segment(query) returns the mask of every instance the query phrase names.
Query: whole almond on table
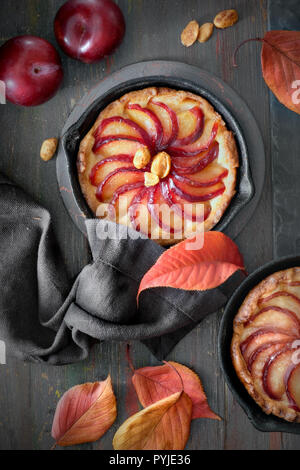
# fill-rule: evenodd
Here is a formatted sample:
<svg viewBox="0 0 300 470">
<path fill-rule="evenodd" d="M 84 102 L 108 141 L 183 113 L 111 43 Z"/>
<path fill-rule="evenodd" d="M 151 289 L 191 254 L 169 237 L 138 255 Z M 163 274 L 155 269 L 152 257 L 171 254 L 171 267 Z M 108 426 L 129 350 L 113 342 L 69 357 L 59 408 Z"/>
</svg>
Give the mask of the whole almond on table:
<svg viewBox="0 0 300 470">
<path fill-rule="evenodd" d="M 181 42 L 185 47 L 189 47 L 193 44 L 194 44 L 197 39 L 199 31 L 199 25 L 196 20 L 191 20 L 188 24 L 184 29 L 181 34 Z"/>
<path fill-rule="evenodd" d="M 218 13 L 214 19 L 214 25 L 218 28 L 219 28 L 223 29 L 231 26 L 237 22 L 238 20 L 238 14 L 236 10 L 232 9 L 228 10 L 224 10 Z"/>
<path fill-rule="evenodd" d="M 40 156 L 42 160 L 47 161 L 51 159 L 54 155 L 56 151 L 58 143 L 58 139 L 56 138 L 48 138 L 50 139 L 46 139 L 42 144 L 40 152 Z"/>
<path fill-rule="evenodd" d="M 214 26 L 213 23 L 204 23 L 199 29 L 198 37 L 198 41 L 201 43 L 203 43 L 207 41 L 211 36 L 212 35 Z"/>
</svg>

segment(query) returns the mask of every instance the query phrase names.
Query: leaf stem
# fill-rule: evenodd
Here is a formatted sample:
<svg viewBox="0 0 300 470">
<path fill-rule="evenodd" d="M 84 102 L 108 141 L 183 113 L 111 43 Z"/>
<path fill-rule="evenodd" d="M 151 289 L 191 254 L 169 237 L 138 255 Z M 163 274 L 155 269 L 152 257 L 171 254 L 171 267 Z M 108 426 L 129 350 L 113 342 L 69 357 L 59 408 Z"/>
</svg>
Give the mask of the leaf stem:
<svg viewBox="0 0 300 470">
<path fill-rule="evenodd" d="M 127 343 L 126 348 L 126 357 L 130 368 L 133 373 L 135 372 L 135 370 L 130 354 L 130 345 L 131 344 Z"/>
<path fill-rule="evenodd" d="M 236 59 L 237 58 L 237 54 L 240 48 L 245 44 L 252 41 L 256 41 L 263 42 L 263 39 L 261 38 L 249 38 L 251 39 L 247 39 L 241 42 L 236 48 L 233 55 L 233 67 L 238 67 Z"/>
<path fill-rule="evenodd" d="M 178 370 L 170 363 L 167 361 L 162 361 L 163 363 L 167 365 L 172 369 L 173 369 L 178 376 L 179 376 L 181 383 L 182 389 L 182 393 L 184 390 L 184 385 L 182 377 Z"/>
</svg>

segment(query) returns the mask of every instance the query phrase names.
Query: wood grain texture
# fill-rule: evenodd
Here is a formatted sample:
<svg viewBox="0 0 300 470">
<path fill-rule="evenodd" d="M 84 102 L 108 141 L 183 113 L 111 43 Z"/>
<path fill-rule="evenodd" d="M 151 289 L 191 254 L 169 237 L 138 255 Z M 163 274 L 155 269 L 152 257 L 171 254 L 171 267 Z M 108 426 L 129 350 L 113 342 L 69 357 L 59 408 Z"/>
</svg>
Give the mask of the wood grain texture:
<svg viewBox="0 0 300 470">
<path fill-rule="evenodd" d="M 264 195 L 253 217 L 238 238 L 237 243 L 244 254 L 247 268 L 250 272 L 263 263 L 272 259 L 272 242 L 273 230 L 270 144 L 271 139 L 268 91 L 261 76 L 259 46 L 254 44 L 239 55 L 239 69 L 232 68 L 232 54 L 236 45 L 244 39 L 263 35 L 267 27 L 267 1 L 217 0 L 210 2 L 202 0 L 118 0 L 125 15 L 127 30 L 124 42 L 114 55 L 98 64 L 87 65 L 74 61 L 61 53 L 65 75 L 63 87 L 51 101 L 37 108 L 27 109 L 8 104 L 0 108 L 1 149 L 0 154 L 0 170 L 25 189 L 51 212 L 55 230 L 70 276 L 74 275 L 90 260 L 86 240 L 72 223 L 64 207 L 57 187 L 54 160 L 44 164 L 39 157 L 40 145 L 45 138 L 58 136 L 66 118 L 77 101 L 88 89 L 110 73 L 130 63 L 150 59 L 168 59 L 181 61 L 204 68 L 223 79 L 244 98 L 256 118 L 264 138 L 267 158 L 267 173 Z M 77 446 L 82 449 L 111 449 L 113 436 L 117 428 L 129 415 L 138 410 L 138 402 L 130 389 L 131 373 L 125 358 L 125 344 L 113 342 L 96 346 L 87 361 L 69 366 L 57 367 L 22 363 L 10 358 L 5 366 L 0 365 L 0 449 L 49 449 L 53 442 L 50 433 L 53 415 L 59 397 L 71 386 L 88 381 L 103 380 L 110 372 L 118 402 L 118 417 L 113 426 L 99 442 Z M 282 436 L 263 434 L 255 430 L 226 387 L 217 361 L 217 337 L 220 313 L 211 316 L 179 343 L 169 358 L 192 367 L 201 377 L 212 409 L 224 418 L 221 422 L 204 419 L 193 422 L 187 449 L 243 449 L 300 448 L 298 439 L 288 435 Z M 52 21 L 63 0 L 25 0 L 20 1 L 2 0 L 1 7 L 10 14 L 1 19 L 0 44 L 14 35 L 28 33 L 43 36 L 55 45 Z M 180 32 L 190 19 L 196 19 L 200 22 L 211 21 L 217 12 L 227 8 L 236 8 L 241 19 L 235 26 L 223 31 L 214 31 L 213 37 L 205 44 L 197 44 L 187 49 L 180 44 Z M 157 363 L 149 351 L 139 343 L 133 343 L 132 355 L 136 368 Z M 274 178 L 275 194 L 280 183 Z M 275 253 L 279 252 L 275 241 Z"/>
</svg>

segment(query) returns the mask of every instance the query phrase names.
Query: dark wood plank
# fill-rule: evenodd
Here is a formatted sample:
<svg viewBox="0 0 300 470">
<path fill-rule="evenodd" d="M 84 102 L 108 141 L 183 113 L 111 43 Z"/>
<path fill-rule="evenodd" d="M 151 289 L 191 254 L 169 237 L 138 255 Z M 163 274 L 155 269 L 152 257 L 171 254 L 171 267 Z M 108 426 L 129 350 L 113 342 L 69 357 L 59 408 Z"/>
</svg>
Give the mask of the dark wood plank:
<svg viewBox="0 0 300 470">
<path fill-rule="evenodd" d="M 300 120 L 299 116 L 281 105 L 273 94 L 270 94 L 271 130 L 272 174 L 273 202 L 273 228 L 274 258 L 299 254 L 300 241 L 299 234 L 300 229 L 299 210 L 300 190 L 297 177 L 300 173 L 300 163 L 297 150 L 299 146 L 299 128 Z M 295 0 L 274 0 L 271 5 L 268 19 L 269 29 L 300 30 L 300 14 L 299 3 Z M 277 437 L 277 445 L 285 449 L 300 449 L 298 436 L 283 434 Z"/>
<path fill-rule="evenodd" d="M 189 0 L 118 0 L 126 18 L 127 30 L 123 44 L 109 59 L 93 65 L 84 65 L 62 55 L 65 77 L 63 87 L 54 99 L 40 107 L 32 109 L 19 108 L 8 104 L 0 108 L 1 150 L 0 169 L 49 209 L 53 217 L 54 226 L 70 276 L 74 276 L 89 259 L 86 241 L 73 224 L 62 204 L 56 182 L 55 160 L 45 164 L 39 160 L 40 143 L 47 137 L 58 135 L 67 116 L 78 99 L 92 86 L 110 73 L 130 63 L 148 59 L 171 59 L 186 62 L 209 70 L 227 82 L 245 99 L 257 120 L 263 135 L 268 159 L 265 192 L 254 216 L 237 240 L 242 251 L 249 271 L 272 258 L 272 222 L 270 154 L 270 131 L 268 91 L 261 76 L 260 68 L 259 47 L 251 44 L 239 58 L 239 67 L 236 71 L 231 65 L 232 54 L 236 45 L 245 38 L 264 35 L 267 25 L 267 1 L 219 0 L 212 2 Z M 118 403 L 118 418 L 112 429 L 98 443 L 82 445 L 81 449 L 111 449 L 114 432 L 121 423 L 139 407 L 130 385 L 130 373 L 125 356 L 125 344 L 107 343 L 96 346 L 88 360 L 81 363 L 62 367 L 54 367 L 21 363 L 9 358 L 7 366 L 0 366 L 0 448 L 15 449 L 49 449 L 53 443 L 50 434 L 53 415 L 58 398 L 71 386 L 82 382 L 102 379 L 111 372 Z M 281 446 L 281 437 L 265 435 L 254 429 L 226 387 L 218 365 L 217 354 L 217 334 L 220 315 L 212 315 L 183 340 L 169 356 L 174 360 L 187 364 L 200 374 L 212 408 L 223 417 L 223 421 L 199 420 L 193 422 L 191 437 L 188 444 L 189 449 L 226 449 L 249 448 L 264 449 Z M 9 13 L 1 21 L 0 43 L 13 36 L 26 33 L 41 35 L 55 44 L 51 19 L 64 0 L 14 2 L 2 0 L 1 7 Z M 211 20 L 218 11 L 226 8 L 237 8 L 241 19 L 234 28 L 217 32 L 207 44 L 185 49 L 180 44 L 180 32 L 188 21 L 195 18 L 202 22 Z M 139 343 L 133 343 L 132 355 L 137 367 L 157 363 L 149 351 Z M 290 449 L 299 445 L 289 436 L 284 436 L 284 446 Z"/>
</svg>

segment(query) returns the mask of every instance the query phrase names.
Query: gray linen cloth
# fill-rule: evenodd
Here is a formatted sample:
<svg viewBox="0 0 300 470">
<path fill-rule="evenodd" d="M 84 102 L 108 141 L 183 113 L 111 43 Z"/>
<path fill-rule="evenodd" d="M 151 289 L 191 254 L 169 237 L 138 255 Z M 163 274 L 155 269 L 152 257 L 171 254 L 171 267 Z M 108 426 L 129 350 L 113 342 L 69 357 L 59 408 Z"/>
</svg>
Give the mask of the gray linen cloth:
<svg viewBox="0 0 300 470">
<path fill-rule="evenodd" d="M 99 231 L 109 233 L 115 229 L 114 223 L 87 219 L 88 238 L 93 259 L 78 275 L 73 285 L 68 278 L 51 229 L 51 220 L 48 211 L 36 203 L 18 187 L 0 175 L 0 340 L 5 341 L 8 354 L 21 359 L 58 365 L 74 362 L 86 358 L 92 345 L 97 341 L 112 340 L 124 341 L 141 340 L 159 360 L 166 356 L 179 340 L 191 330 L 207 315 L 220 309 L 244 276 L 239 272 L 219 288 L 203 292 L 187 291 L 169 288 L 150 289 L 141 293 L 138 308 L 136 298 L 140 280 L 165 249 L 148 239 L 140 238 L 133 239 L 126 237 L 127 228 L 120 227 L 120 238 L 99 239 Z"/>
</svg>

